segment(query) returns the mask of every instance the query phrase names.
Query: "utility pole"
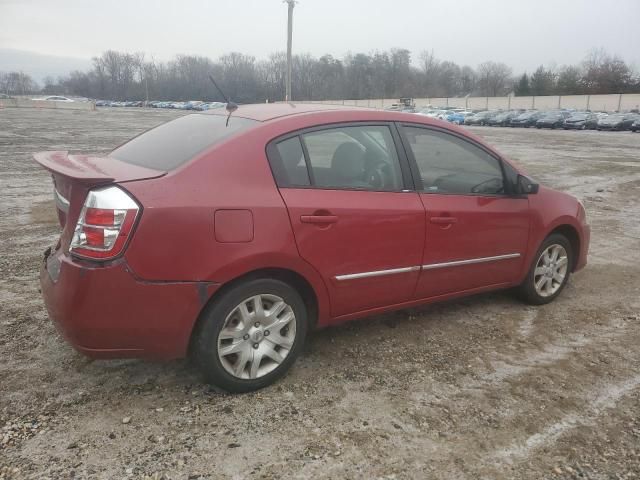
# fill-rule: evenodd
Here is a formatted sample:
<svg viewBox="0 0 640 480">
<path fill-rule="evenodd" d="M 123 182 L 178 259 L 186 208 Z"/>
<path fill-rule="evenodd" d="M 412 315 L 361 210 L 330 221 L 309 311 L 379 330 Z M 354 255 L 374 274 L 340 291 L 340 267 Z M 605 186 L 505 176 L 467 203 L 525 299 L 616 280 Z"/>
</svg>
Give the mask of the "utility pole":
<svg viewBox="0 0 640 480">
<path fill-rule="evenodd" d="M 289 102 L 292 100 L 291 95 L 291 88 L 292 66 L 292 39 L 293 17 L 293 11 L 295 4 L 295 0 L 284 0 L 288 5 L 288 25 L 287 48 L 287 65 L 286 86 L 285 101 Z"/>
</svg>

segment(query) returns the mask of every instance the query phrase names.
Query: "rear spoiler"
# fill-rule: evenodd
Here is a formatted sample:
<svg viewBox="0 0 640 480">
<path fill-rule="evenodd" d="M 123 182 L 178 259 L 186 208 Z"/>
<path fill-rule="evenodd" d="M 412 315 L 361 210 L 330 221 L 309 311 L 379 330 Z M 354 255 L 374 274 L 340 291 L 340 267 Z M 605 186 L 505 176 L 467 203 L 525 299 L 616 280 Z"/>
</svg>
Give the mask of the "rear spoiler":
<svg viewBox="0 0 640 480">
<path fill-rule="evenodd" d="M 114 181 L 114 177 L 103 172 L 97 164 L 96 166 L 95 158 L 83 155 L 68 155 L 68 151 L 48 151 L 35 153 L 34 158 L 38 163 L 46 169 L 52 172 L 78 181 L 82 183 L 88 183 L 92 184 L 99 183 L 110 183 Z"/>
<path fill-rule="evenodd" d="M 126 163 L 111 157 L 102 157 L 86 155 L 69 155 L 67 151 L 46 151 L 34 153 L 34 159 L 42 166 L 51 172 L 74 180 L 81 183 L 94 185 L 154 178 L 165 175 L 166 171 L 160 171 Z"/>
</svg>

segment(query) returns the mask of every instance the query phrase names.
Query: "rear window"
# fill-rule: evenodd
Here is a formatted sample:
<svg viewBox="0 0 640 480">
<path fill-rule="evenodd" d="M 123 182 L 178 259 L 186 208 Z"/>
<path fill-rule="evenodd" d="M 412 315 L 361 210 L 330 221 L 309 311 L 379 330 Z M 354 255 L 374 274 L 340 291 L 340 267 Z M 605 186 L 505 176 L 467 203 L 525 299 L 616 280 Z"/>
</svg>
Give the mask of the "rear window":
<svg viewBox="0 0 640 480">
<path fill-rule="evenodd" d="M 148 168 L 165 171 L 175 169 L 209 147 L 237 133 L 248 129 L 259 122 L 253 120 L 232 116 L 226 127 L 227 116 L 200 114 L 191 114 L 163 124 L 144 133 L 112 151 L 110 156 L 125 162 Z"/>
</svg>

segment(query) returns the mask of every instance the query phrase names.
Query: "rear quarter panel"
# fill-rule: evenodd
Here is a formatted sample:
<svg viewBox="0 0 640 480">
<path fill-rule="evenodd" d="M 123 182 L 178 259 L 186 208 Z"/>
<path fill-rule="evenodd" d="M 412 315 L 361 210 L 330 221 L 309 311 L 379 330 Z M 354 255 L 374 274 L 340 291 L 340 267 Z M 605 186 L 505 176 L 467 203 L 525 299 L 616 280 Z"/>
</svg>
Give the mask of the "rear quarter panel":
<svg viewBox="0 0 640 480">
<path fill-rule="evenodd" d="M 250 132 L 225 142 L 203 153 L 193 161 L 162 178 L 122 184 L 143 204 L 142 216 L 125 255 L 130 267 L 138 277 L 150 281 L 206 281 L 224 284 L 249 272 L 265 268 L 282 268 L 294 271 L 306 278 L 316 292 L 320 319 L 328 315 L 329 304 L 325 286 L 317 272 L 299 256 L 286 208 L 273 179 L 265 152 L 266 139 L 272 134 L 258 129 L 255 134 Z M 253 236 L 240 242 L 220 241 L 220 231 L 216 240 L 214 219 L 220 210 L 239 210 L 250 211 L 253 224 Z"/>
</svg>

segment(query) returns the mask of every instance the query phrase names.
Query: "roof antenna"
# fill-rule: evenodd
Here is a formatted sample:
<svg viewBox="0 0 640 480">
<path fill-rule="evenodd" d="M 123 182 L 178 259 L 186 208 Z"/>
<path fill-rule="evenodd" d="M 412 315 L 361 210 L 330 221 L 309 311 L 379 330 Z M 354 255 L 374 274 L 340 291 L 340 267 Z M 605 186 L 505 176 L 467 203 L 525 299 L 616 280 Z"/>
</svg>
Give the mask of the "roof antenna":
<svg viewBox="0 0 640 480">
<path fill-rule="evenodd" d="M 226 102 L 226 110 L 228 113 L 226 123 L 227 128 L 228 126 L 231 115 L 238 107 L 237 103 L 231 102 L 228 98 L 217 84 L 211 75 L 208 76 L 210 80 Z"/>
</svg>

